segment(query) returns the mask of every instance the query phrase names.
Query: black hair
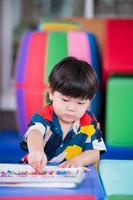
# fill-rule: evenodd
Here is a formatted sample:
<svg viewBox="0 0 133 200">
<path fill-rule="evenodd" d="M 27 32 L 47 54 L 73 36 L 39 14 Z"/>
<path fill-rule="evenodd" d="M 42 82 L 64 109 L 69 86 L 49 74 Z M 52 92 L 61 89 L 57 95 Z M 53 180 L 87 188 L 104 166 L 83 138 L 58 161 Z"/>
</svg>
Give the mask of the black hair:
<svg viewBox="0 0 133 200">
<path fill-rule="evenodd" d="M 96 92 L 97 88 L 97 76 L 95 71 L 91 66 L 90 64 L 83 60 L 78 59 L 74 57 L 67 57 L 65 58 L 55 65 L 50 75 L 49 76 L 49 83 L 50 87 L 52 90 L 52 92 L 57 91 L 63 94 L 63 95 L 72 97 L 76 98 L 89 99 L 91 100 L 94 96 Z"/>
</svg>

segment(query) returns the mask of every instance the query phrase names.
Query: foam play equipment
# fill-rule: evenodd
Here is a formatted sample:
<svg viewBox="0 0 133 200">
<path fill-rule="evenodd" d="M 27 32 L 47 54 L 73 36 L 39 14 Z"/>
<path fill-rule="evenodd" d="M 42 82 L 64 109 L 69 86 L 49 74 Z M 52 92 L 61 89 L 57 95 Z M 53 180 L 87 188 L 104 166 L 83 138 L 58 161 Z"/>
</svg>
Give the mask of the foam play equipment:
<svg viewBox="0 0 133 200">
<path fill-rule="evenodd" d="M 133 41 L 133 36 L 132 38 L 133 32 L 133 19 L 108 19 L 110 20 L 106 20 L 104 38 L 105 36 L 103 47 L 103 73 L 103 82 L 105 86 L 106 84 L 106 82 L 111 75 L 114 74 L 133 74 L 133 59 L 132 55 L 133 49 L 132 51 Z"/>
<path fill-rule="evenodd" d="M 110 145 L 106 143 L 107 152 L 103 154 L 100 155 L 100 158 L 103 159 L 123 159 L 127 160 L 129 159 L 133 159 L 133 147 L 127 147 L 121 146 L 123 147 L 115 146 L 110 146 Z"/>
<path fill-rule="evenodd" d="M 0 132 L 0 163 L 19 163 L 21 159 L 25 154 L 25 151 L 20 148 L 20 145 L 19 145 L 22 140 L 22 136 L 15 131 L 2 131 L 4 132 Z"/>
<path fill-rule="evenodd" d="M 133 200 L 133 195 L 111 195 L 107 197 L 106 200 Z"/>
<path fill-rule="evenodd" d="M 68 197 L 70 200 L 74 200 L 72 199 L 75 198 L 78 200 L 96 200 L 95 196 L 91 195 L 68 195 L 70 196 L 64 195 L 54 195 L 48 196 L 49 195 L 45 196 L 25 196 L 9 197 L 0 197 L 0 200 L 19 200 L 17 199 L 24 200 L 37 200 L 35 199 L 42 200 L 68 200 Z"/>
<path fill-rule="evenodd" d="M 107 92 L 106 111 L 106 125 L 105 129 L 106 135 L 106 140 L 110 145 L 114 146 L 118 146 L 133 147 L 133 125 L 132 127 L 133 111 L 132 105 L 133 99 L 133 78 L 127 77 L 113 77 L 108 81 L 107 88 Z"/>
<path fill-rule="evenodd" d="M 101 55 L 102 55 L 103 50 L 103 46 L 105 37 L 106 24 L 106 20 L 108 19 L 103 19 L 99 18 L 101 19 L 96 18 L 88 19 L 84 17 L 76 17 L 72 16 L 74 17 L 68 17 L 62 18 L 66 21 L 72 23 L 70 22 L 76 23 L 74 22 L 81 24 L 82 28 L 82 30 L 87 31 L 85 32 L 90 32 L 94 34 L 97 40 L 99 50 Z"/>
<path fill-rule="evenodd" d="M 133 77 L 111 77 L 107 82 L 106 103 L 105 125 L 105 139 L 107 146 L 107 152 L 105 155 L 101 155 L 101 158 L 120 159 L 133 159 L 133 128 L 132 124 L 133 114 L 133 109 L 132 105 L 133 99 Z"/>
<path fill-rule="evenodd" d="M 90 63 L 96 71 L 98 76 L 99 87 L 96 96 L 92 102 L 90 108 L 94 113 L 99 120 L 100 114 L 102 108 L 101 103 L 101 74 L 99 57 L 96 40 L 93 34 L 85 32 L 79 31 L 59 32 L 61 31 L 51 32 L 53 31 L 48 32 L 36 31 L 34 32 L 26 32 L 23 36 L 21 41 L 18 55 L 16 65 L 16 91 L 17 113 L 17 119 L 20 133 L 24 134 L 27 128 L 28 122 L 33 113 L 39 111 L 46 103 L 46 94 L 48 83 L 48 77 L 54 65 L 62 59 L 67 56 L 74 56 L 78 58 L 83 59 Z"/>
<path fill-rule="evenodd" d="M 64 20 L 58 19 L 59 20 L 54 20 L 55 19 L 51 20 L 46 20 L 38 25 L 38 30 L 49 31 L 69 31 L 74 30 L 72 31 L 80 30 L 82 29 L 82 25 L 80 23 L 76 22 L 68 22 Z"/>
</svg>

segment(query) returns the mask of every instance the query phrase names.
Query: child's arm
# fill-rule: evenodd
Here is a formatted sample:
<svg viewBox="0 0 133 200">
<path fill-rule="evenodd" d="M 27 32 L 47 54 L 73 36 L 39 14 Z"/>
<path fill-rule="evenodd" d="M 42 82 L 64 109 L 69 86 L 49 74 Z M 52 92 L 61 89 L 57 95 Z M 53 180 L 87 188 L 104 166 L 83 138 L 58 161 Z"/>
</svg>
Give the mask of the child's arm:
<svg viewBox="0 0 133 200">
<path fill-rule="evenodd" d="M 39 172 L 43 170 L 45 165 L 46 165 L 47 161 L 47 158 L 44 152 L 43 137 L 43 135 L 38 130 L 34 129 L 30 131 L 27 138 L 27 144 L 29 153 L 28 156 L 28 162 L 35 170 L 39 171 Z"/>
<path fill-rule="evenodd" d="M 87 150 L 85 151 L 79 155 L 73 158 L 66 161 L 65 161 L 58 166 L 60 167 L 80 167 L 85 166 L 90 164 L 94 164 L 99 161 L 99 158 L 100 154 L 99 150 Z"/>
</svg>

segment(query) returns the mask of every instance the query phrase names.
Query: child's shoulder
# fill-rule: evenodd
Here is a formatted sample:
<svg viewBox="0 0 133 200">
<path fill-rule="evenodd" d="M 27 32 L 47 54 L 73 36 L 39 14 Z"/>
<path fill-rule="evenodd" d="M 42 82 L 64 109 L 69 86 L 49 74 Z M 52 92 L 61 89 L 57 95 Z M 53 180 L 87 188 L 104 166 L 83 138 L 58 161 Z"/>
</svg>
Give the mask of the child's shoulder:
<svg viewBox="0 0 133 200">
<path fill-rule="evenodd" d="M 42 111 L 39 113 L 44 119 L 48 121 L 52 121 L 53 113 L 53 109 L 52 105 L 48 105 L 44 107 L 43 107 Z"/>
<path fill-rule="evenodd" d="M 97 122 L 97 121 L 94 115 L 91 111 L 87 110 L 83 116 L 80 120 L 80 126 L 82 126 L 90 124 L 94 124 L 94 126 Z"/>
</svg>

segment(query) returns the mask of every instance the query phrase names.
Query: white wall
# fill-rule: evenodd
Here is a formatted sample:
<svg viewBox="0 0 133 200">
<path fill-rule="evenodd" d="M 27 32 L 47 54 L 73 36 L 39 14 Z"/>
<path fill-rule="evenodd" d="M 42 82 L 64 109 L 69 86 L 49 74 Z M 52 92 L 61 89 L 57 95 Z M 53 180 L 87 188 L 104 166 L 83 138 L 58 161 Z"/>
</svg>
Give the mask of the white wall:
<svg viewBox="0 0 133 200">
<path fill-rule="evenodd" d="M 0 46 L 0 109 L 6 109 L 10 110 L 10 108 L 13 109 L 15 105 L 14 98 L 12 91 L 13 89 L 11 76 L 12 72 L 11 73 L 12 68 L 13 48 L 13 32 L 14 26 L 19 23 L 21 13 L 20 10 L 20 4 L 21 0 L 0 0 Z"/>
</svg>

